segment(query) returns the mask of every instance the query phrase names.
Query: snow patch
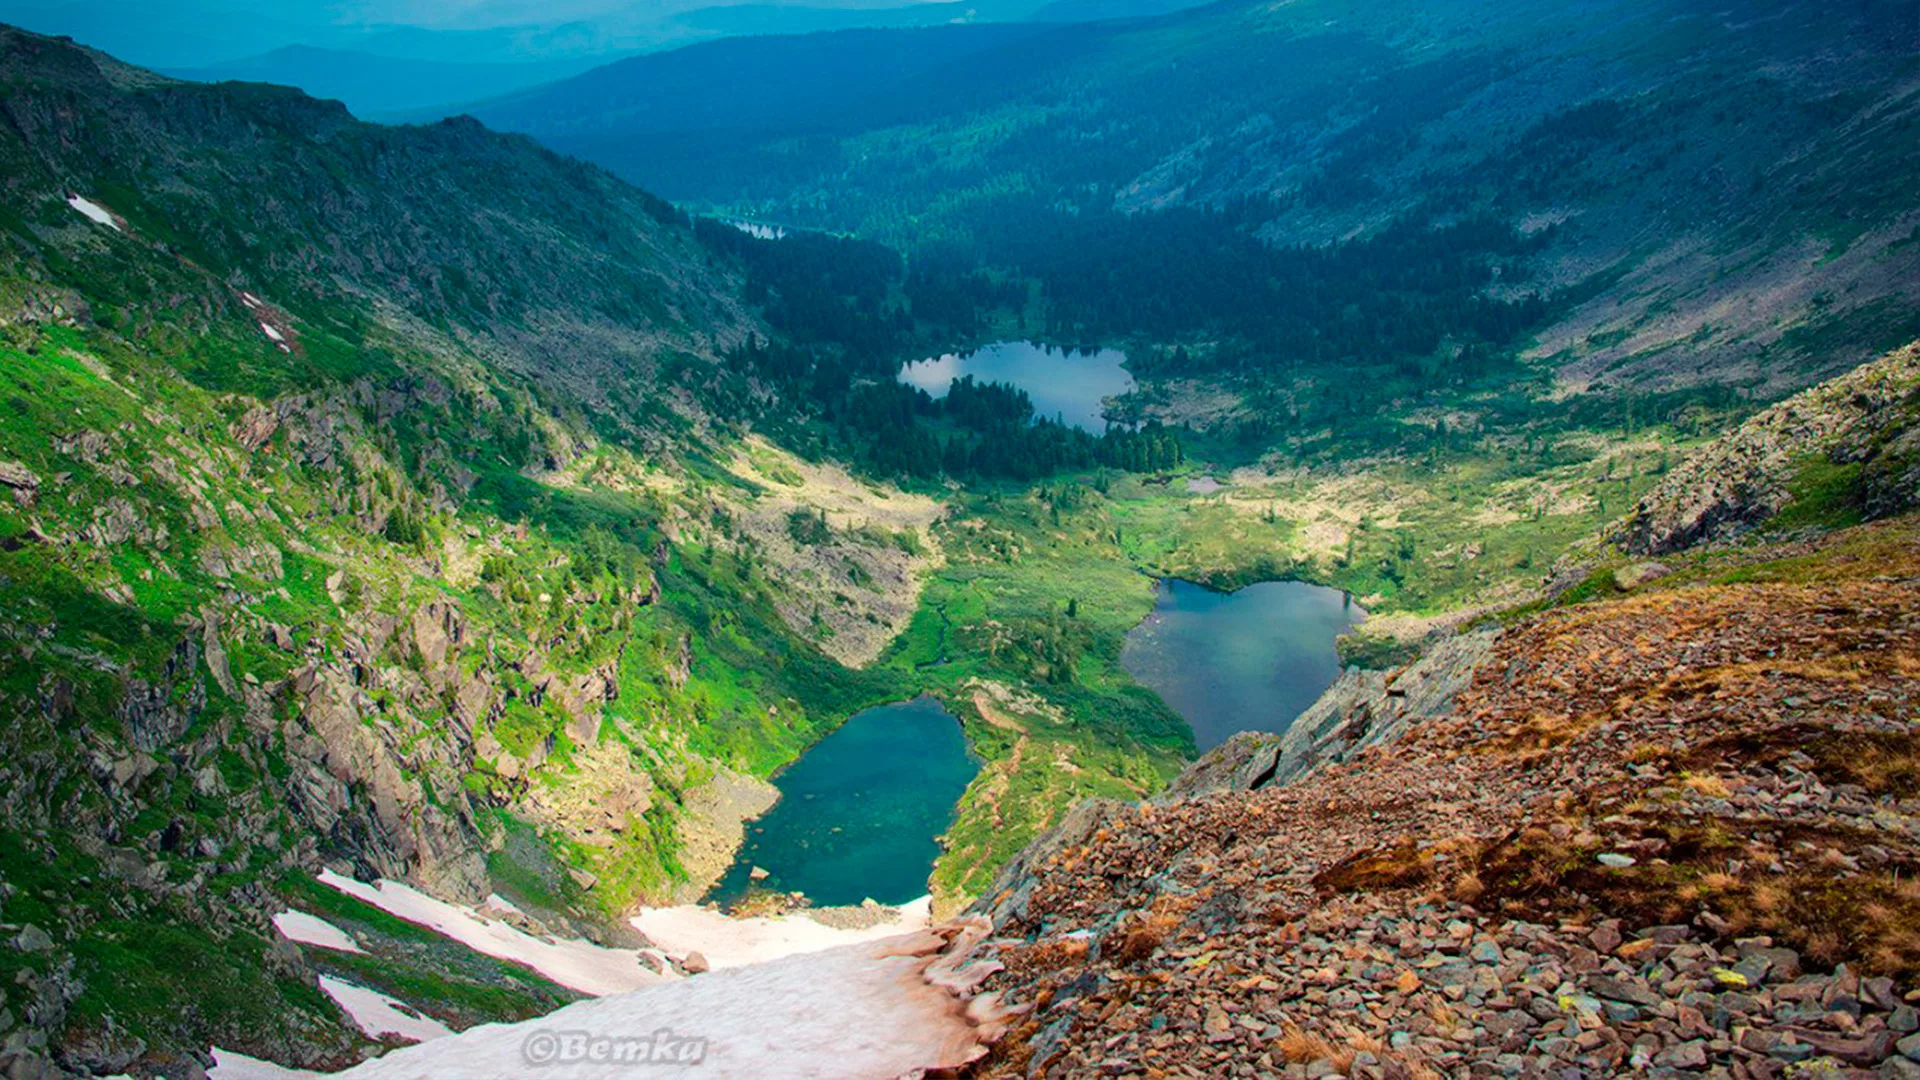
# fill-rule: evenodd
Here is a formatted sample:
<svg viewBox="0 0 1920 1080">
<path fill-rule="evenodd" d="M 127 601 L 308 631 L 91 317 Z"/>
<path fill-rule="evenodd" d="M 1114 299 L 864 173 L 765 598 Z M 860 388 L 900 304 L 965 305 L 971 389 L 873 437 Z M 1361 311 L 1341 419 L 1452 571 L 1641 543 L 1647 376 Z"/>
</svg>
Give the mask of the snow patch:
<svg viewBox="0 0 1920 1080">
<path fill-rule="evenodd" d="M 552 981 L 584 993 L 596 995 L 614 994 L 669 980 L 672 976 L 654 972 L 643 965 L 640 950 L 607 948 L 581 939 L 540 939 L 511 926 L 487 918 L 467 908 L 440 901 L 402 884 L 383 880 L 372 886 L 330 871 L 323 871 L 318 878 L 323 884 L 385 910 L 391 914 L 429 928 L 486 955 L 526 965 Z"/>
<path fill-rule="evenodd" d="M 320 975 L 319 980 L 321 989 L 338 1004 L 369 1037 L 378 1038 L 389 1035 L 417 1043 L 453 1035 L 453 1031 L 437 1021 L 398 1001 L 372 990 L 326 975 Z"/>
<path fill-rule="evenodd" d="M 71 194 L 67 201 L 70 207 L 95 222 L 112 228 L 116 231 L 123 231 L 119 222 L 113 213 L 103 206 L 78 194 Z"/>
<path fill-rule="evenodd" d="M 729 223 L 737 229 L 757 239 L 769 241 L 783 239 L 788 235 L 783 227 L 741 220 L 735 220 Z"/>
<path fill-rule="evenodd" d="M 435 1080 L 538 1075 L 543 1080 L 630 1080 L 643 1070 L 647 1076 L 880 1078 L 960 1065 L 976 1056 L 995 1019 L 985 997 L 962 1008 L 952 984 L 955 966 L 986 932 L 979 928 L 952 945 L 941 934 L 922 932 L 804 954 L 570 1005 L 544 1017 L 519 1023 L 481 1025 L 456 1035 L 399 1049 L 336 1075 L 357 1080 Z M 564 1047 L 606 1038 L 616 1048 L 663 1035 L 669 1039 L 699 1042 L 700 1062 L 695 1064 L 569 1059 Z M 246 1071 L 257 1062 L 220 1050 L 213 1080 L 286 1080 L 311 1075 L 286 1071 Z M 538 1069 L 530 1067 L 536 1053 L 544 1055 Z"/>
<path fill-rule="evenodd" d="M 215 1064 L 208 1074 L 221 1080 L 305 1080 L 322 1075 L 304 1070 L 291 1069 L 274 1063 L 215 1046 L 211 1051 Z"/>
<path fill-rule="evenodd" d="M 864 942 L 888 938 L 928 928 L 931 924 L 931 897 L 924 897 L 898 908 L 895 917 L 875 926 L 857 929 L 836 928 L 822 923 L 801 912 L 773 916 L 734 918 L 710 908 L 689 905 L 644 909 L 628 921 L 647 938 L 672 955 L 682 957 L 697 950 L 714 970 L 737 967 Z"/>
<path fill-rule="evenodd" d="M 523 911 L 512 903 L 496 893 L 490 893 L 485 899 L 482 907 L 486 910 L 505 914 L 524 915 Z"/>
<path fill-rule="evenodd" d="M 320 918 L 307 913 L 289 909 L 272 916 L 272 922 L 282 935 L 294 942 L 347 952 L 364 954 L 365 950 L 346 932 Z"/>
</svg>

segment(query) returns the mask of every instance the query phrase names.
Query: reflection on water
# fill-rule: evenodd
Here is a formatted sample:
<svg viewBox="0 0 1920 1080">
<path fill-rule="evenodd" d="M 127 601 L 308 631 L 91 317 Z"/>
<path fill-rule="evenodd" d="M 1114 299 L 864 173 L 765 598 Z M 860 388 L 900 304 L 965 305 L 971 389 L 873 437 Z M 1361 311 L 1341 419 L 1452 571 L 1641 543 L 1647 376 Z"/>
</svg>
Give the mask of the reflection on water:
<svg viewBox="0 0 1920 1080">
<path fill-rule="evenodd" d="M 1267 582 L 1226 594 L 1180 580 L 1162 581 L 1155 611 L 1129 633 L 1122 653 L 1122 665 L 1188 721 L 1203 752 L 1241 731 L 1281 732 L 1339 677 L 1340 667 L 1334 640 L 1366 614 L 1341 591 L 1297 582 Z"/>
<path fill-rule="evenodd" d="M 903 365 L 898 379 L 940 398 L 945 396 L 954 380 L 970 374 L 979 382 L 1009 383 L 1027 392 L 1039 417 L 1058 419 L 1096 434 L 1105 430 L 1103 399 L 1133 391 L 1135 381 L 1123 366 L 1126 354 L 1109 348 L 1080 353 L 1029 342 L 1002 342 L 965 354 L 948 354 Z"/>
</svg>

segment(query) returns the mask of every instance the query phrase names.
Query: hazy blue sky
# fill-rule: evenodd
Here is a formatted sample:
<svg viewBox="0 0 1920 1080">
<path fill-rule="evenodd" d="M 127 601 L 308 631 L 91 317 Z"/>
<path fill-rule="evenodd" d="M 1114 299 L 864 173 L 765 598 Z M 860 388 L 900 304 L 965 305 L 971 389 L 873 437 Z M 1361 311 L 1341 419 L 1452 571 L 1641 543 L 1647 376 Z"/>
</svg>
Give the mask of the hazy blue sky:
<svg viewBox="0 0 1920 1080">
<path fill-rule="evenodd" d="M 818 9 L 897 8 L 928 0 L 0 0 L 0 21 L 44 33 L 65 35 L 134 63 L 171 71 L 197 71 L 258 57 L 292 45 L 353 50 L 395 59 L 447 62 L 552 61 L 613 56 L 670 47 L 722 33 L 742 33 L 738 26 L 718 31 L 675 18 L 696 9 L 751 4 L 781 4 Z M 300 72 L 261 71 L 247 76 L 300 84 Z"/>
<path fill-rule="evenodd" d="M 267 7 L 276 22 L 330 22 L 349 25 L 402 24 L 448 28 L 477 29 L 552 23 L 607 16 L 643 21 L 695 8 L 765 0 L 278 0 Z M 817 7 L 866 7 L 901 6 L 914 0 L 796 0 Z M 218 4 L 240 12 L 261 12 L 262 6 L 256 2 Z"/>
</svg>

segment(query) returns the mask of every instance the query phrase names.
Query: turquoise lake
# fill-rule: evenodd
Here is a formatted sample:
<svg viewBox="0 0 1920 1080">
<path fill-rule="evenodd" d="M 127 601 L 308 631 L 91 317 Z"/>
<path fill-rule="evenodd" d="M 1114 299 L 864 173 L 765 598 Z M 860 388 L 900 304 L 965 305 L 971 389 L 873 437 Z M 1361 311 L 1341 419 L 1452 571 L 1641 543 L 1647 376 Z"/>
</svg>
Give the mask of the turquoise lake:
<svg viewBox="0 0 1920 1080">
<path fill-rule="evenodd" d="M 708 896 L 725 904 L 746 894 L 754 866 L 769 872 L 759 887 L 782 892 L 802 891 L 817 906 L 852 905 L 868 898 L 887 904 L 905 903 L 928 893 L 928 878 L 940 850 L 938 839 L 952 823 L 958 799 L 979 770 L 956 719 L 931 697 L 862 710 L 773 779 L 782 797 L 764 817 L 748 824 L 746 840 L 732 868 Z"/>
<path fill-rule="evenodd" d="M 1027 392 L 1039 417 L 1058 419 L 1098 435 L 1106 429 L 1103 399 L 1132 391 L 1136 383 L 1124 367 L 1125 353 L 1110 349 L 1087 351 L 1067 350 L 1031 342 L 1002 342 L 968 353 L 950 354 L 904 364 L 898 380 L 924 390 L 937 399 L 945 397 L 953 381 L 971 374 L 977 382 L 995 382 L 1013 385 Z"/>
<path fill-rule="evenodd" d="M 1341 668 L 1334 641 L 1366 614 L 1341 591 L 1297 582 L 1261 583 L 1228 594 L 1183 581 L 1161 581 L 1154 611 L 1126 637 L 1121 663 L 1138 681 L 1153 690 L 1190 724 L 1202 752 L 1243 731 L 1282 732 L 1338 678 Z"/>
</svg>

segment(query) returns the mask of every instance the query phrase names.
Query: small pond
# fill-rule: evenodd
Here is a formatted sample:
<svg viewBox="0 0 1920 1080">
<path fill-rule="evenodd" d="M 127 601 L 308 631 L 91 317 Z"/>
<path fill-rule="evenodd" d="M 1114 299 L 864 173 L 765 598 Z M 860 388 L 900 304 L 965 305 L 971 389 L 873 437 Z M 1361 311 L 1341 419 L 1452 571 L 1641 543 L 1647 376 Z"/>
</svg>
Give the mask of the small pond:
<svg viewBox="0 0 1920 1080">
<path fill-rule="evenodd" d="M 818 906 L 851 905 L 868 898 L 887 904 L 901 904 L 927 894 L 929 873 L 940 850 L 938 839 L 952 823 L 957 802 L 978 771 L 956 719 L 931 697 L 863 710 L 773 778 L 781 799 L 765 816 L 748 824 L 745 842 L 733 866 L 709 894 L 709 899 L 728 904 L 747 893 L 755 866 L 769 874 L 758 886 L 780 892 L 801 891 Z"/>
<path fill-rule="evenodd" d="M 1103 399 L 1131 392 L 1136 384 L 1124 366 L 1125 354 L 1116 350 L 1071 351 L 1030 342 L 1002 342 L 965 354 L 949 354 L 902 365 L 899 381 L 923 389 L 936 398 L 944 398 L 954 380 L 971 374 L 977 382 L 1007 383 L 1027 392 L 1039 417 L 1058 419 L 1098 435 L 1106 429 Z"/>
<path fill-rule="evenodd" d="M 1211 475 L 1204 475 L 1187 480 L 1185 487 L 1188 494 L 1201 495 L 1211 495 L 1226 489 L 1225 485 Z"/>
<path fill-rule="evenodd" d="M 1154 691 L 1191 724 L 1200 750 L 1208 750 L 1240 731 L 1282 732 L 1334 682 L 1341 670 L 1334 640 L 1366 614 L 1341 591 L 1298 582 L 1269 582 L 1225 593 L 1175 579 L 1160 582 L 1155 610 L 1127 636 L 1121 663 L 1137 680 Z"/>
</svg>

